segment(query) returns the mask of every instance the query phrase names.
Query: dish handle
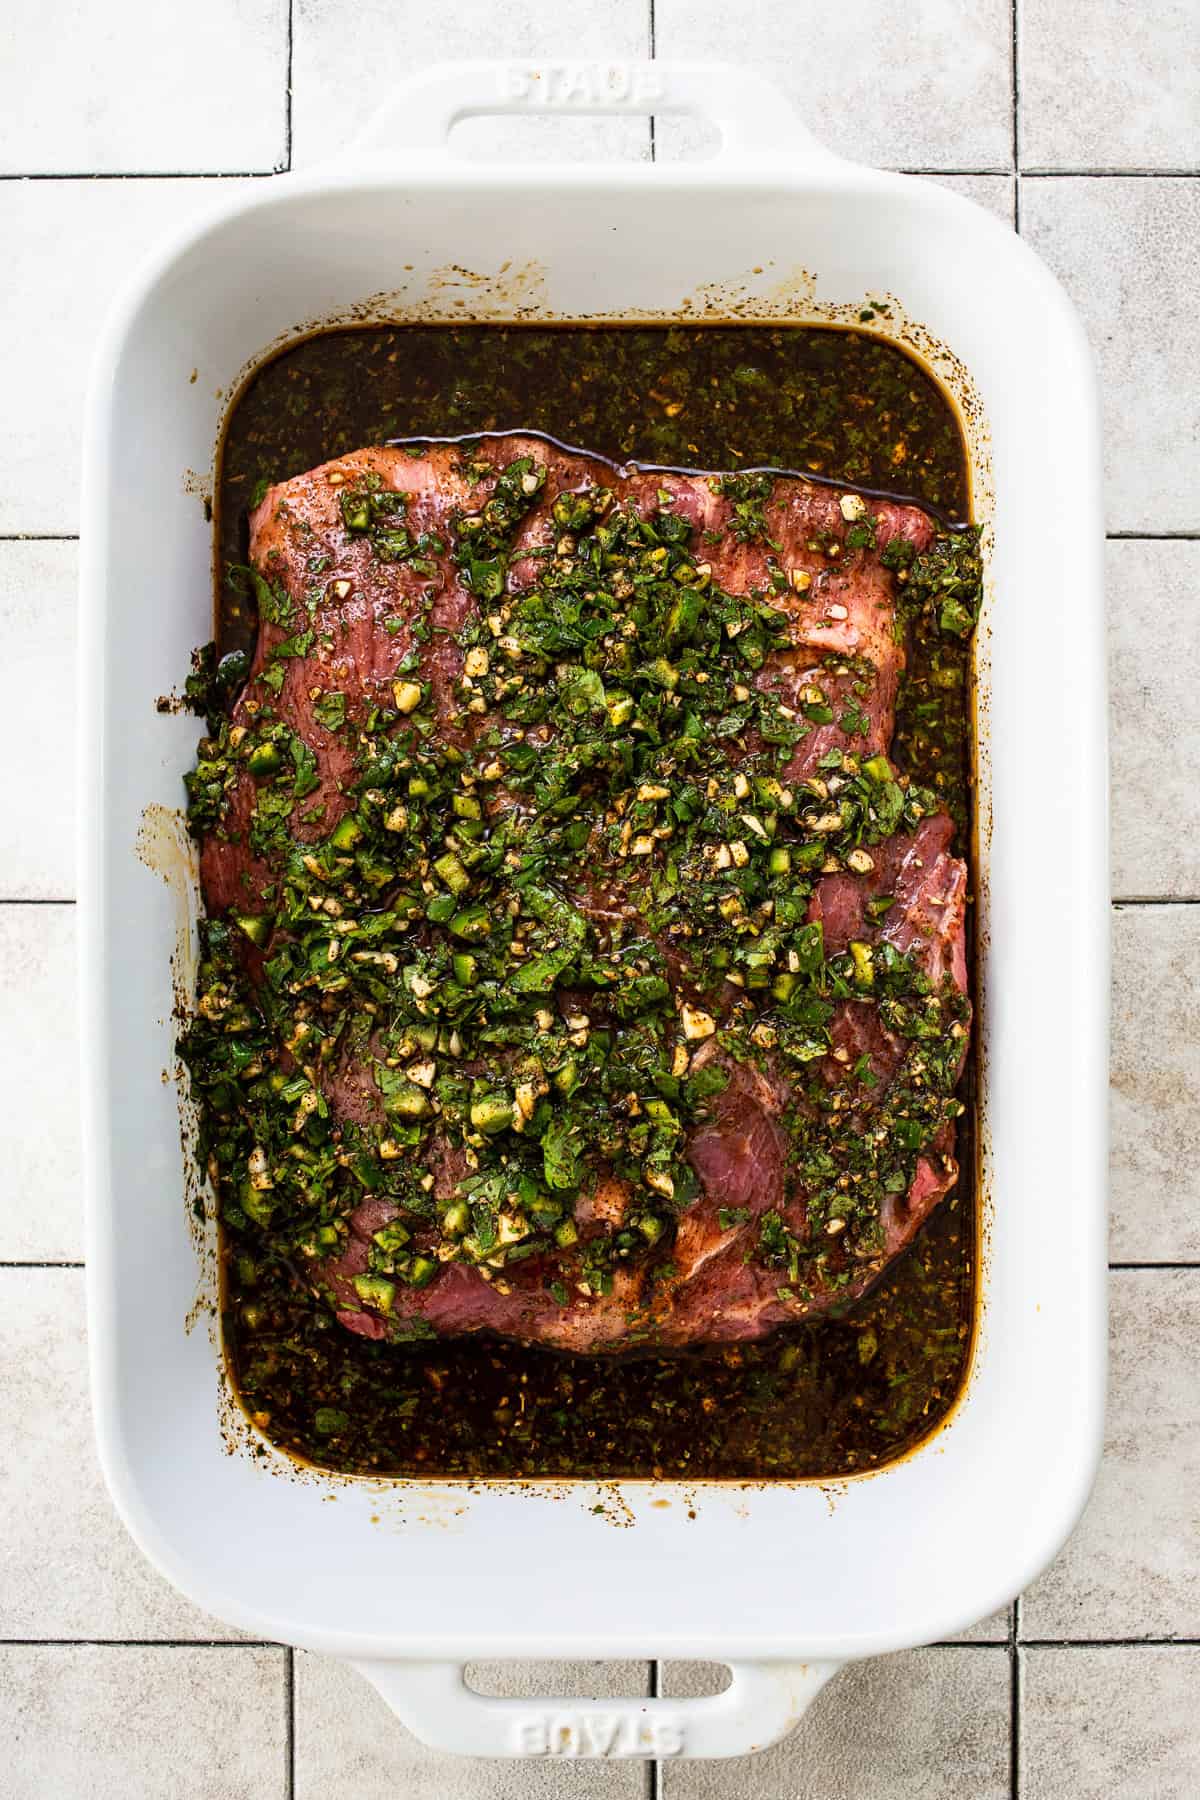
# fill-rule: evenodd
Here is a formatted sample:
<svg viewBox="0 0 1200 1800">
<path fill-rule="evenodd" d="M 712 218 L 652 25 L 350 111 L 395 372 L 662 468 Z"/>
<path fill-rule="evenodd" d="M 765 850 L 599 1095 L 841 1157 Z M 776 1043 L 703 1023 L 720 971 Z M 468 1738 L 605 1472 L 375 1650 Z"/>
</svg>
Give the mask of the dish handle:
<svg viewBox="0 0 1200 1800">
<path fill-rule="evenodd" d="M 463 1665 L 433 1661 L 367 1661 L 354 1664 L 377 1689 L 411 1733 L 432 1748 L 446 1752 L 494 1758 L 589 1759 L 732 1758 L 768 1748 L 789 1734 L 823 1686 L 843 1665 L 832 1662 L 757 1662 L 728 1664 L 733 1680 L 721 1694 L 699 1698 L 634 1697 L 517 1699 L 484 1696 L 467 1687 Z"/>
<path fill-rule="evenodd" d="M 345 155 L 352 161 L 382 153 L 450 160 L 449 133 L 462 119 L 492 115 L 677 115 L 707 120 L 721 132 L 721 146 L 712 160 L 723 167 L 787 159 L 791 166 L 839 161 L 808 131 L 790 102 L 772 82 L 751 69 L 733 66 L 650 61 L 592 62 L 480 61 L 433 65 L 403 81 L 368 121 Z"/>
</svg>

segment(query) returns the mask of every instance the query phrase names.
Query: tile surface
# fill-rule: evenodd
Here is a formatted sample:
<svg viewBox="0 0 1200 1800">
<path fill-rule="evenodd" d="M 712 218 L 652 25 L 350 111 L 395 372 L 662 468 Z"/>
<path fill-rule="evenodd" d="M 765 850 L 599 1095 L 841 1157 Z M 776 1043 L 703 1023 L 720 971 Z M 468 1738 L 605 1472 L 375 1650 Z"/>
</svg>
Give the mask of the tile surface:
<svg viewBox="0 0 1200 1800">
<path fill-rule="evenodd" d="M 1103 406 L 1107 520 L 1110 531 L 1190 531 L 1200 527 L 1200 341 L 1194 328 L 1192 283 L 1200 245 L 1200 180 L 1025 178 L 1022 183 L 1021 234 L 1046 259 L 1080 310 L 1098 360 Z"/>
<path fill-rule="evenodd" d="M 1200 907 L 1163 906 L 1151 908 L 1118 908 L 1113 916 L 1113 995 L 1111 1073 L 1111 1257 L 1119 1262 L 1200 1260 L 1200 1006 L 1195 976 L 1200 964 Z"/>
<path fill-rule="evenodd" d="M 1009 1658 L 999 1649 L 935 1649 L 880 1658 L 846 1668 L 822 1691 L 790 1739 L 755 1757 L 662 1765 L 663 1800 L 916 1800 L 1007 1800 L 1009 1793 Z M 676 1695 L 717 1691 L 712 1664 L 666 1664 L 664 1691 Z"/>
<path fill-rule="evenodd" d="M 1012 1606 L 999 1611 L 957 1633 L 948 1641 L 954 1643 L 978 1643 L 1001 1644 L 1008 1642 L 1012 1633 Z"/>
<path fill-rule="evenodd" d="M 1109 541 L 1106 574 L 1109 625 L 1112 816 L 1112 892 L 1119 897 L 1200 897 L 1200 802 L 1194 778 L 1195 747 L 1200 741 L 1200 692 L 1192 675 L 1200 655 L 1200 541 Z"/>
<path fill-rule="evenodd" d="M 1196 1345 L 1200 1331 L 1200 1269 L 1116 1272 L 1110 1279 L 1110 1391 L 1104 1457 L 1092 1499 L 1078 1528 L 1055 1563 L 1021 1598 L 1021 1629 L 1025 1638 L 1200 1637 L 1200 1384 L 1196 1377 Z"/>
<path fill-rule="evenodd" d="M 0 16 L 0 172 L 35 173 L 266 171 L 285 165 L 286 141 L 287 0 L 210 0 L 185 10 L 147 0 L 120 0 L 120 4 L 95 5 L 86 0 L 49 0 L 41 6 L 6 6 Z"/>
<path fill-rule="evenodd" d="M 0 1171 L 0 1260 L 70 1260 L 81 1256 L 79 1197 L 80 1156 L 76 1064 L 75 914 L 70 906 L 0 906 Z"/>
<path fill-rule="evenodd" d="M 104 315 L 121 282 L 154 244 L 176 231 L 189 216 L 215 208 L 228 191 L 227 184 L 208 181 L 82 181 L 0 182 L 0 240 L 4 245 L 4 278 L 0 283 L 0 393 L 4 398 L 3 480 L 0 484 L 0 534 L 71 534 L 78 530 L 78 474 L 82 440 L 82 411 L 91 356 Z"/>
<path fill-rule="evenodd" d="M 1192 0 L 1158 0 L 1135 9 L 1125 0 L 1020 0 L 1021 157 L 1026 168 L 1192 168 L 1200 167 L 1200 10 Z"/>
<path fill-rule="evenodd" d="M 1200 12 L 1191 0 L 914 0 L 848 0 L 834 20 L 812 0 L 592 0 L 541 8 L 464 0 L 434 10 L 410 0 L 205 0 L 205 5 L 51 0 L 40 8 L 0 7 L 0 173 L 269 171 L 287 157 L 288 22 L 292 22 L 293 160 L 305 166 L 342 148 L 406 72 L 459 56 L 641 58 L 653 32 L 661 56 L 748 61 L 780 79 L 817 136 L 842 153 L 898 168 L 994 170 L 944 180 L 1010 222 L 1013 217 L 1012 22 L 1018 15 L 1022 169 L 1200 170 Z M 288 1755 L 285 1654 L 244 1644 L 171 1591 L 145 1563 L 111 1510 L 92 1450 L 80 1271 L 0 1267 L 0 1640 L 143 1639 L 142 1645 L 0 1641 L 0 1793 L 15 1800 L 396 1800 L 643 1800 L 991 1800 L 1010 1794 L 1011 1690 L 1007 1611 L 966 1630 L 959 1645 L 879 1659 L 840 1674 L 788 1744 L 759 1759 L 648 1769 L 630 1764 L 473 1762 L 425 1752 L 355 1672 L 317 1656 L 297 1655 L 294 1784 Z M 1022 1637 L 1077 1641 L 1023 1648 L 1019 1800 L 1192 1800 L 1200 1791 L 1200 1652 L 1192 1645 L 1118 1647 L 1097 1640 L 1200 1637 L 1200 1381 L 1200 1268 L 1123 1270 L 1112 1277 L 1112 1393 L 1105 1458 L 1093 1502 L 1073 1540 L 1021 1602 Z M 0 787 L 0 899 L 62 900 L 73 894 L 71 713 L 75 546 L 3 538 L 76 531 L 82 393 L 98 324 L 117 285 L 151 243 L 240 183 L 154 178 L 0 181 L 0 392 L 5 397 L 0 489 L 0 709 L 11 751 Z M 1200 242 L 1200 179 L 1047 177 L 1021 177 L 1021 231 L 1057 272 L 1081 310 L 1099 359 L 1104 401 L 1109 528 L 1162 534 L 1200 531 L 1200 350 L 1193 315 Z M 1200 1261 L 1200 907 L 1161 905 L 1114 912 L 1112 1255 L 1127 1262 Z M 1110 543 L 1114 894 L 1200 900 L 1200 821 L 1195 800 L 1200 543 Z M 73 913 L 63 905 L 0 907 L 0 1263 L 80 1257 Z M 465 157 L 647 157 L 645 121 L 468 120 L 453 147 Z M 478 1666 L 473 1679 L 486 1691 L 644 1691 L 646 1665 Z M 715 130 L 658 120 L 655 149 L 664 159 L 713 148 Z M 668 1692 L 715 1687 L 684 1665 L 666 1666 Z"/>
<path fill-rule="evenodd" d="M 0 1638 L 230 1638 L 237 1635 L 192 1607 L 159 1577 L 133 1543 L 109 1501 L 94 1451 L 87 1381 L 82 1271 L 65 1269 L 0 1269 L 0 1518 Z"/>
<path fill-rule="evenodd" d="M 1200 1790 L 1200 1736 L 1196 1728 L 1196 1701 L 1200 1686 L 1200 1652 L 1195 1648 L 1072 1648 L 1031 1649 L 1024 1656 L 1021 1746 L 1022 1800 L 1191 1800 Z"/>
<path fill-rule="evenodd" d="M 1011 225 L 1014 220 L 1014 178 L 1009 175 L 942 175 L 921 177 L 927 180 L 933 180 L 992 212 Z"/>
<path fill-rule="evenodd" d="M 4 1745 L 3 1794 L 10 1800 L 228 1800 L 284 1800 L 287 1790 L 283 1651 L 246 1648 L 73 1646 L 0 1646 L 0 1738 Z"/>
<path fill-rule="evenodd" d="M 0 664 L 0 712 L 8 742 L 30 747 L 19 777 L 7 783 L 0 814 L 0 899 L 67 899 L 74 893 L 74 715 L 77 548 L 73 543 L 0 541 L 0 638 L 6 649 Z"/>
<path fill-rule="evenodd" d="M 329 156 L 345 147 L 400 80 L 429 64 L 473 58 L 521 60 L 645 58 L 649 52 L 649 12 L 644 0 L 561 0 L 550 11 L 525 5 L 495 6 L 491 0 L 460 0 L 451 8 L 432 8 L 415 0 L 364 0 L 354 8 L 354 28 L 348 30 L 346 8 L 337 0 L 294 0 L 293 107 L 293 156 L 296 167 Z M 492 119 L 466 121 L 454 133 L 455 154 L 495 159 L 548 160 L 648 157 L 649 127 L 642 119 Z M 364 42 L 372 46 L 369 59 L 361 54 Z"/>
<path fill-rule="evenodd" d="M 900 7 L 887 0 L 849 0 L 838 9 L 836 24 L 818 0 L 759 0 L 732 13 L 724 0 L 655 0 L 656 48 L 659 57 L 693 61 L 734 61 L 762 69 L 787 90 L 813 134 L 838 153 L 868 163 L 900 168 L 1007 169 L 1012 162 L 1011 18 L 1008 0 L 914 0 Z M 662 120 L 655 141 L 663 157 L 695 154 L 714 134 L 700 132 L 690 121 Z"/>
<path fill-rule="evenodd" d="M 429 1750 L 407 1732 L 373 1688 L 352 1668 L 326 1658 L 300 1652 L 296 1660 L 296 1800 L 442 1800 L 558 1800 L 561 1795 L 586 1795 L 588 1800 L 641 1800 L 647 1789 L 644 1766 L 628 1762 L 566 1764 L 544 1760 L 521 1761 L 457 1758 Z M 644 1663 L 588 1663 L 580 1664 L 475 1664 L 470 1681 L 480 1692 L 508 1695 L 576 1694 L 624 1695 L 648 1692 L 648 1669 Z"/>
</svg>

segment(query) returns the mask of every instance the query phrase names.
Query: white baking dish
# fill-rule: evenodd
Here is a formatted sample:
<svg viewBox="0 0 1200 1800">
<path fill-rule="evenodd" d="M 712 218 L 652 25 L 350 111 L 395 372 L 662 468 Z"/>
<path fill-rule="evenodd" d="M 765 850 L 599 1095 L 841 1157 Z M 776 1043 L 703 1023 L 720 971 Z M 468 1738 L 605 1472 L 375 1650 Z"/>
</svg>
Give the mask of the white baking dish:
<svg viewBox="0 0 1200 1800">
<path fill-rule="evenodd" d="M 733 1754 L 774 1740 L 840 1662 L 944 1637 L 1011 1598 L 1058 1551 L 1089 1492 L 1101 1437 L 1104 1365 L 1107 839 L 1097 408 L 1092 370 L 1079 322 L 1049 274 L 1017 237 L 949 191 L 836 160 L 812 139 L 771 88 L 731 70 L 666 67 L 442 69 L 403 88 L 347 157 L 225 198 L 133 281 L 109 321 L 95 367 L 86 432 L 82 579 L 83 846 L 81 868 L 89 1292 L 95 1410 L 102 1458 L 117 1505 L 148 1557 L 197 1604 L 261 1638 L 282 1639 L 362 1663 L 407 1723 L 431 1743 L 486 1754 Z M 892 296 L 876 327 L 917 344 L 966 408 L 978 510 L 992 529 L 989 599 L 979 637 L 981 1045 L 984 1220 L 981 1323 L 967 1389 L 950 1422 L 909 1457 L 873 1477 L 829 1484 L 367 1483 L 306 1473 L 264 1448 L 224 1395 L 216 1339 L 197 1305 L 198 1256 L 183 1201 L 188 1182 L 174 1083 L 172 955 L 186 981 L 195 906 L 194 874 L 173 821 L 194 750 L 194 722 L 158 712 L 211 629 L 211 529 L 196 495 L 209 481 L 222 413 L 241 371 L 307 323 L 353 318 L 854 318 L 865 296 Z M 455 118 L 497 110 L 692 111 L 714 120 L 724 136 L 717 160 L 702 165 L 530 168 L 470 166 L 454 159 L 446 136 Z M 734 1686 L 713 1701 L 482 1701 L 463 1686 L 459 1664 L 469 1657 L 708 1657 L 737 1662 Z M 200 1247 L 200 1300 L 212 1303 L 211 1234 Z"/>
</svg>

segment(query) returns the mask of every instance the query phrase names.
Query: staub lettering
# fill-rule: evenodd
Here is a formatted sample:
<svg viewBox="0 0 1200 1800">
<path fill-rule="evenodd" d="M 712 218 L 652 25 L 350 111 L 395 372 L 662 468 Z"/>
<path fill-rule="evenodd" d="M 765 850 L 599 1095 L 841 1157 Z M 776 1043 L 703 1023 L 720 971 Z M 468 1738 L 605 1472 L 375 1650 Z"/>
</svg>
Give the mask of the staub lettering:
<svg viewBox="0 0 1200 1800">
<path fill-rule="evenodd" d="M 515 1745 L 519 1755 L 573 1758 L 668 1757 L 683 1754 L 685 1739 L 683 1724 L 677 1717 L 664 1716 L 632 1718 L 624 1713 L 575 1715 L 556 1713 L 524 1715 L 514 1723 Z"/>
<path fill-rule="evenodd" d="M 663 98 L 662 79 L 653 68 L 640 64 L 563 63 L 532 65 L 506 64 L 500 70 L 501 97 L 508 101 L 523 101 L 534 107 L 552 110 L 586 110 L 591 107 L 636 104 Z"/>
</svg>

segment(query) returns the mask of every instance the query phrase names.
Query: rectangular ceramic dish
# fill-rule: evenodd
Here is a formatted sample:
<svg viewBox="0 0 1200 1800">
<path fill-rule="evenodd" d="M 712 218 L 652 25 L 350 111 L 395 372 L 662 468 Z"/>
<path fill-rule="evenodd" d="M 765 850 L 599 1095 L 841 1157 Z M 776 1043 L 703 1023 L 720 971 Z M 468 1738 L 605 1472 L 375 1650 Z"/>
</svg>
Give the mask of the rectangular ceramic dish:
<svg viewBox="0 0 1200 1800">
<path fill-rule="evenodd" d="M 1025 245 L 994 219 L 938 186 L 845 163 L 819 148 L 773 89 L 735 70 L 650 66 L 472 66 L 436 71 L 404 87 L 339 162 L 237 190 L 139 272 L 109 320 L 95 366 L 86 431 L 82 599 L 83 835 L 81 898 L 89 1291 L 95 1410 L 103 1464 L 118 1507 L 147 1556 L 196 1603 L 242 1629 L 361 1663 L 415 1732 L 441 1747 L 491 1754 L 732 1755 L 781 1736 L 837 1663 L 947 1636 L 1009 1599 L 1049 1561 L 1071 1529 L 1089 1489 L 1101 1439 L 1104 1360 L 1107 861 L 1100 487 L 1095 382 L 1081 327 L 1058 286 Z M 179 810 L 196 722 L 155 708 L 211 633 L 213 535 L 204 510 L 223 413 L 247 368 L 309 327 L 363 319 L 726 319 L 853 322 L 870 299 L 874 328 L 915 348 L 960 404 L 969 443 L 977 515 L 987 526 L 989 586 L 978 642 L 982 1270 L 980 1327 L 964 1395 L 947 1424 L 909 1456 L 873 1476 L 826 1484 L 371 1483 L 304 1472 L 258 1439 L 225 1393 L 213 1307 L 213 1222 L 189 1222 L 190 1165 L 175 1084 L 175 1003 L 189 981 L 198 891 Z M 457 162 L 446 143 L 453 122 L 474 113 L 544 109 L 702 114 L 720 128 L 723 149 L 707 164 L 516 168 Z M 484 1701 L 463 1687 L 460 1664 L 478 1657 L 703 1657 L 736 1662 L 734 1685 L 712 1701 Z"/>
</svg>

